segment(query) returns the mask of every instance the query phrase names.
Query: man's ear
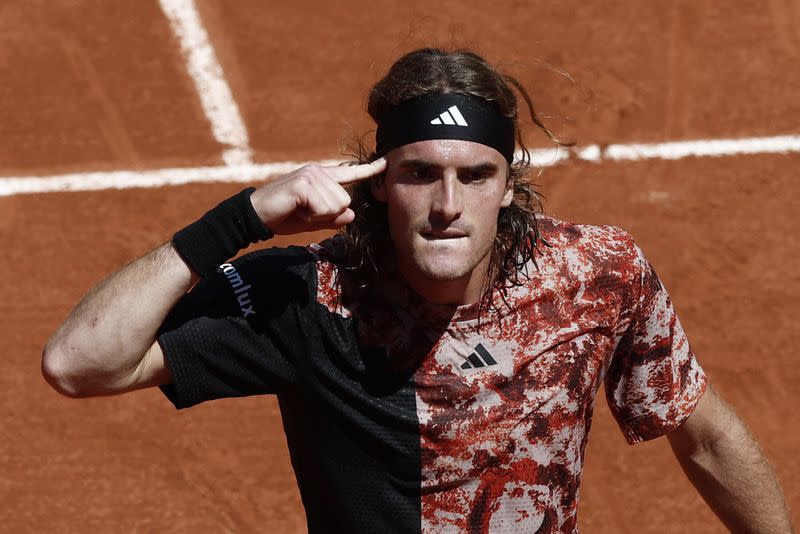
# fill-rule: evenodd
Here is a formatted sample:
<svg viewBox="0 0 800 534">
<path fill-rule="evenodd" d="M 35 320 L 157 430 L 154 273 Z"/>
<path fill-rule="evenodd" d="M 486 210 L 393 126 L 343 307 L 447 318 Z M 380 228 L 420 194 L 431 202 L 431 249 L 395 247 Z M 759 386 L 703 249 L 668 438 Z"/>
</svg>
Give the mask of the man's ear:
<svg viewBox="0 0 800 534">
<path fill-rule="evenodd" d="M 514 191 L 514 178 L 508 177 L 506 184 L 506 188 L 502 200 L 501 205 L 502 209 L 508 207 L 511 203 L 513 199 Z"/>
<path fill-rule="evenodd" d="M 386 181 L 385 172 L 380 175 L 370 180 L 370 189 L 372 194 L 374 198 L 380 202 L 387 202 Z"/>
</svg>

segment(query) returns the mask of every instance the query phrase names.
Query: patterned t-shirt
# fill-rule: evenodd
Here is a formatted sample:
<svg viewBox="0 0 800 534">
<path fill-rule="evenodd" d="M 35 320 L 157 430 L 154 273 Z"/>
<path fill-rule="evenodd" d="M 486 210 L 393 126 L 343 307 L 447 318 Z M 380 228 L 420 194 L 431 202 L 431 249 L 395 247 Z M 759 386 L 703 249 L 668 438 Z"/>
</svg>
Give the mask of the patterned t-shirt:
<svg viewBox="0 0 800 534">
<path fill-rule="evenodd" d="M 576 532 L 579 485 L 595 396 L 602 382 L 612 412 L 629 443 L 655 438 L 680 425 L 689 416 L 705 389 L 706 379 L 695 359 L 663 285 L 631 237 L 617 228 L 576 225 L 545 217 L 539 219 L 543 242 L 522 275 L 522 285 L 496 290 L 490 303 L 446 307 L 425 302 L 390 272 L 370 291 L 359 290 L 337 266 L 338 238 L 311 247 L 260 251 L 220 267 L 216 275 L 198 285 L 174 309 L 158 337 L 175 382 L 162 388 L 179 409 L 215 398 L 266 393 L 278 395 L 292 460 L 311 532 Z"/>
</svg>

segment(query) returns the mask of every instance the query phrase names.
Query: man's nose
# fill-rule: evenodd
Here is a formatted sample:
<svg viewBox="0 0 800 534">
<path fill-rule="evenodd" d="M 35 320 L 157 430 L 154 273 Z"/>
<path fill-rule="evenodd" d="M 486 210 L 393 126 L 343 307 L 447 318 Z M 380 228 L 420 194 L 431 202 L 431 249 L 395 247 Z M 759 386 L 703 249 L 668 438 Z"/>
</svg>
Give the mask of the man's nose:
<svg viewBox="0 0 800 534">
<path fill-rule="evenodd" d="M 463 185 L 458 178 L 455 172 L 445 172 L 438 184 L 439 186 L 432 204 L 432 212 L 446 222 L 458 219 L 463 211 Z"/>
</svg>

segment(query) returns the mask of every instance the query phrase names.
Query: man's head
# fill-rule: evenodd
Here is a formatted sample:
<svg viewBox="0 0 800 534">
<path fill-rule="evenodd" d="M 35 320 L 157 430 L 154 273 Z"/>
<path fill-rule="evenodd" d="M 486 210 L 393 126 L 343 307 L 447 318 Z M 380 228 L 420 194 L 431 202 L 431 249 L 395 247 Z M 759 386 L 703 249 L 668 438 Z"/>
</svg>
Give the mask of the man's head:
<svg viewBox="0 0 800 534">
<path fill-rule="evenodd" d="M 514 194 L 508 177 L 508 163 L 498 151 L 480 143 L 448 139 L 419 141 L 395 148 L 387 154 L 387 168 L 383 179 L 373 182 L 372 193 L 375 199 L 386 204 L 389 230 L 396 265 L 403 278 L 418 292 L 435 303 L 460 304 L 478 300 L 482 294 L 497 232 L 497 222 L 500 209 L 508 207 Z"/>
<path fill-rule="evenodd" d="M 360 150 L 359 159 L 364 163 L 385 154 L 389 165 L 384 175 L 355 189 L 352 194 L 356 220 L 343 231 L 349 238 L 351 264 L 367 285 L 386 261 L 397 265 L 401 274 L 417 291 L 467 282 L 485 297 L 495 284 L 515 283 L 520 269 L 531 258 L 538 236 L 535 214 L 541 207 L 533 185 L 522 179 L 530 163 L 521 138 L 515 88 L 527 103 L 532 120 L 557 142 L 538 119 L 527 93 L 516 80 L 497 71 L 479 56 L 469 51 L 446 52 L 434 49 L 422 49 L 402 56 L 370 91 L 368 112 L 378 125 L 377 151 Z M 465 106 L 475 107 L 477 120 L 466 121 L 459 111 Z M 514 140 L 522 149 L 522 158 L 513 162 Z"/>
</svg>

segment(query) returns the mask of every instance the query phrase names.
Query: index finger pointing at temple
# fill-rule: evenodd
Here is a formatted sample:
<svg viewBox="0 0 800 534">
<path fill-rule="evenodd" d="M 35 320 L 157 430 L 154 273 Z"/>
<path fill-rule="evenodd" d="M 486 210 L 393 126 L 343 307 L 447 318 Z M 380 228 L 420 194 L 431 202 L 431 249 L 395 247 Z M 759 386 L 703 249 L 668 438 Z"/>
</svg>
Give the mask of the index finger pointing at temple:
<svg viewBox="0 0 800 534">
<path fill-rule="evenodd" d="M 330 167 L 324 170 L 339 183 L 344 185 L 361 181 L 376 175 L 382 172 L 386 169 L 386 159 L 382 157 L 371 163 L 349 166 L 344 166 Z"/>
</svg>

